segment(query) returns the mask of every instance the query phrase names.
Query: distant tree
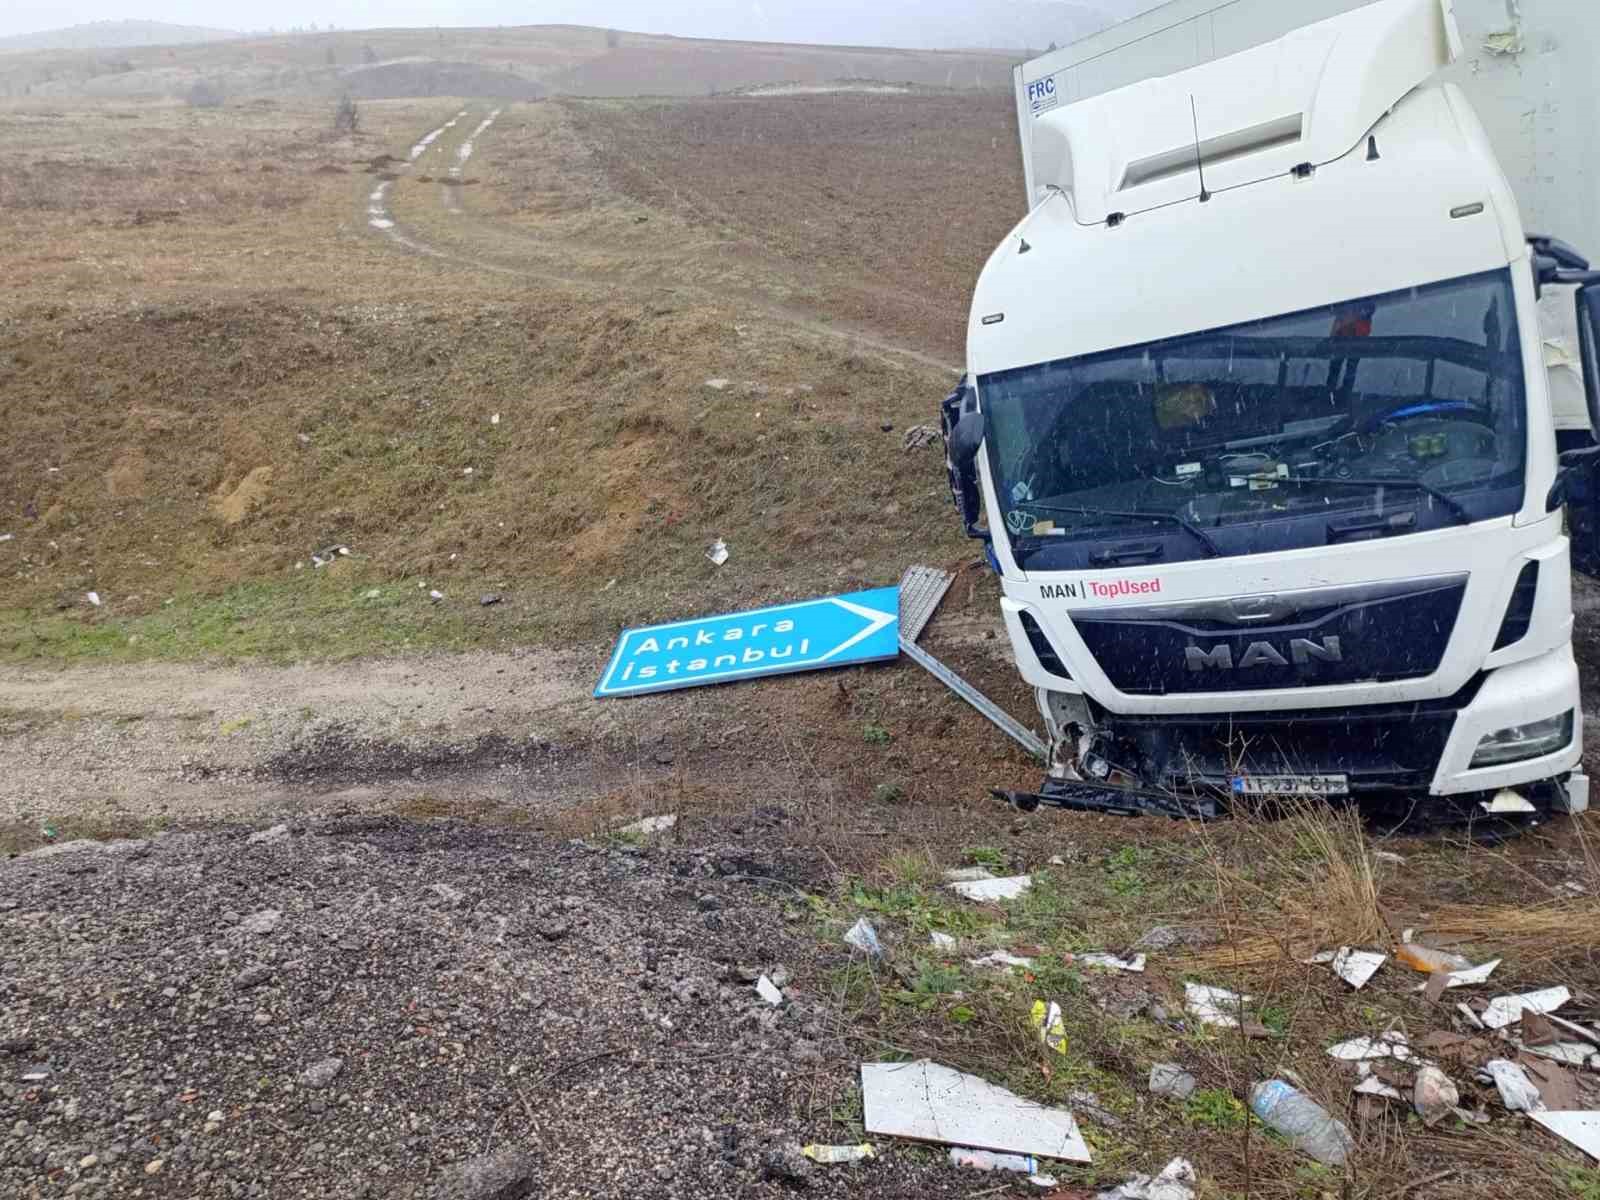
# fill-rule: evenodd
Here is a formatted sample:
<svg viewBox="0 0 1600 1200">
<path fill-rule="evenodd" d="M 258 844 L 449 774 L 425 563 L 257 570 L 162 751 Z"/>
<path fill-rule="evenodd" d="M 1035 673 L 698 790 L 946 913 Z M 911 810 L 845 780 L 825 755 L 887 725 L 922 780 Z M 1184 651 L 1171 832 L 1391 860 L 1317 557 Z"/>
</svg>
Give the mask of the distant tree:
<svg viewBox="0 0 1600 1200">
<path fill-rule="evenodd" d="M 339 98 L 334 117 L 334 131 L 342 135 L 355 135 L 359 129 L 359 108 L 347 92 Z"/>
<path fill-rule="evenodd" d="M 191 108 L 218 108 L 224 104 L 224 96 L 221 87 L 214 81 L 202 79 L 196 81 L 190 88 L 185 97 L 186 102 Z"/>
<path fill-rule="evenodd" d="M 373 64 L 379 61 L 377 53 L 370 43 L 362 46 L 361 54 L 363 62 L 369 65 Z"/>
<path fill-rule="evenodd" d="M 332 66 L 337 65 L 338 59 L 336 49 L 330 45 L 325 52 L 325 60 L 327 65 Z"/>
<path fill-rule="evenodd" d="M 615 29 L 607 29 L 605 33 L 605 43 L 608 49 L 617 49 L 620 45 L 621 39 L 621 35 L 619 31 Z"/>
<path fill-rule="evenodd" d="M 1058 49 L 1058 45 L 1053 41 L 1051 41 L 1048 46 L 1046 51 L 1047 53 L 1054 52 Z"/>
</svg>

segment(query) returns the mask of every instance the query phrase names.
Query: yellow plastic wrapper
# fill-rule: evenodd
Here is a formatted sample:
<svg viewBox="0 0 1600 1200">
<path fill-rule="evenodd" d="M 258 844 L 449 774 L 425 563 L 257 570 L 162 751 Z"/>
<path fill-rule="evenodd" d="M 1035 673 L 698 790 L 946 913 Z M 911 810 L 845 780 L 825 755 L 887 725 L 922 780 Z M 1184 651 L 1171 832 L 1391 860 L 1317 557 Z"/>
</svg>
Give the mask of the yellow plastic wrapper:
<svg viewBox="0 0 1600 1200">
<path fill-rule="evenodd" d="M 832 1164 L 854 1162 L 876 1157 L 875 1148 L 869 1142 L 856 1145 L 830 1145 L 810 1144 L 802 1147 L 801 1154 L 819 1164 Z"/>
<path fill-rule="evenodd" d="M 1068 1041 L 1060 1007 L 1056 1002 L 1047 1002 L 1037 999 L 1032 1006 L 1031 1019 L 1045 1045 L 1063 1056 L 1067 1053 Z"/>
</svg>

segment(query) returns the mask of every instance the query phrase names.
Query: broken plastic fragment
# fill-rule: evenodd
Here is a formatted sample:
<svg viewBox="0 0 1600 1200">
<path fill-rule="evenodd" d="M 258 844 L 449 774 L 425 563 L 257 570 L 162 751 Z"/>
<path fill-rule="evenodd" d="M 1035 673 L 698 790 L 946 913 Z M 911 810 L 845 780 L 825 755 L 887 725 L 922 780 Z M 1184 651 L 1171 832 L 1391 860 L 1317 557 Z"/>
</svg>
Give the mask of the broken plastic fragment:
<svg viewBox="0 0 1600 1200">
<path fill-rule="evenodd" d="M 1066 1055 L 1068 1047 L 1067 1034 L 1064 1026 L 1062 1010 L 1057 1002 L 1052 1001 L 1047 1004 L 1043 999 L 1034 1001 L 1031 1011 L 1031 1021 L 1046 1046 L 1060 1054 Z"/>
<path fill-rule="evenodd" d="M 665 832 L 675 827 L 678 819 L 677 814 L 665 814 L 644 818 L 618 829 L 619 834 L 627 836 L 647 836 Z"/>
<path fill-rule="evenodd" d="M 1564 985 L 1527 993 L 1496 997 L 1490 1001 L 1482 1016 L 1483 1024 L 1491 1029 L 1498 1029 L 1517 1021 L 1526 1010 L 1541 1014 L 1555 1011 L 1570 1001 L 1571 993 Z"/>
<path fill-rule="evenodd" d="M 1098 1194 L 1096 1200 L 1193 1200 L 1195 1193 L 1192 1186 L 1197 1180 L 1195 1168 L 1186 1158 L 1175 1158 L 1168 1163 L 1157 1176 L 1135 1175 L 1115 1188 Z"/>
<path fill-rule="evenodd" d="M 881 958 L 884 952 L 875 930 L 871 923 L 865 917 L 861 917 L 844 936 L 845 943 L 873 958 Z"/>
<path fill-rule="evenodd" d="M 1330 965 L 1333 972 L 1355 989 L 1363 987 L 1387 959 L 1387 954 L 1342 947 L 1334 951 L 1324 951 L 1305 961 L 1309 965 Z"/>
<path fill-rule="evenodd" d="M 947 886 L 965 898 L 978 901 L 1014 900 L 1030 887 L 1032 881 L 1030 876 L 1022 875 L 1013 877 L 981 879 L 949 883 Z"/>
<path fill-rule="evenodd" d="M 949 1149 L 949 1159 L 953 1166 L 989 1171 L 995 1170 L 1031 1174 L 1037 1171 L 1037 1160 L 1031 1156 L 1000 1153 L 992 1151 L 955 1147 Z"/>
<path fill-rule="evenodd" d="M 1402 1095 L 1395 1087 L 1386 1083 L 1377 1075 L 1367 1074 L 1352 1090 L 1358 1094 L 1379 1096 L 1399 1101 L 1404 1099 Z"/>
<path fill-rule="evenodd" d="M 855 1162 L 876 1157 L 875 1147 L 868 1142 L 855 1145 L 832 1145 L 810 1144 L 802 1147 L 801 1153 L 813 1161 L 824 1165 Z"/>
<path fill-rule="evenodd" d="M 86 595 L 85 599 L 91 606 L 98 607 L 102 605 L 101 599 L 97 592 L 93 591 L 89 591 Z"/>
<path fill-rule="evenodd" d="M 1554 1112 L 1535 1112 L 1530 1114 L 1533 1120 L 1564 1140 L 1581 1150 L 1600 1163 L 1600 1111 L 1558 1111 Z"/>
<path fill-rule="evenodd" d="M 1518 792 L 1508 789 L 1499 791 L 1489 802 L 1480 802 L 1480 807 L 1490 814 L 1518 814 L 1533 813 L 1537 811 L 1534 805 Z"/>
<path fill-rule="evenodd" d="M 730 554 L 728 547 L 723 539 L 718 539 L 706 550 L 706 556 L 714 565 L 719 567 L 729 560 Z"/>
<path fill-rule="evenodd" d="M 930 931 L 929 936 L 930 943 L 934 948 L 942 950 L 955 950 L 958 945 L 957 939 L 949 934 L 938 931 Z"/>
<path fill-rule="evenodd" d="M 1493 1082 L 1507 1111 L 1532 1113 L 1545 1111 L 1546 1107 L 1538 1088 L 1534 1085 L 1520 1065 L 1504 1059 L 1496 1059 L 1486 1062 L 1477 1075 L 1484 1082 Z"/>
<path fill-rule="evenodd" d="M 1126 960 L 1107 953 L 1074 954 L 1073 961 L 1087 965 L 1134 973 L 1142 973 L 1145 969 L 1146 957 L 1143 953 Z"/>
<path fill-rule="evenodd" d="M 1414 1057 L 1404 1033 L 1393 1031 L 1377 1037 L 1362 1037 L 1336 1044 L 1328 1049 L 1329 1056 L 1346 1061 L 1357 1061 L 1387 1058 L 1393 1058 L 1399 1061 L 1411 1061 Z"/>
<path fill-rule="evenodd" d="M 1418 1072 L 1414 1082 L 1412 1096 L 1413 1108 L 1427 1126 L 1431 1127 L 1454 1111 L 1459 1104 L 1459 1092 L 1453 1081 L 1440 1069 L 1431 1065 L 1425 1065 Z"/>
<path fill-rule="evenodd" d="M 1031 967 L 1034 962 L 1031 958 L 1013 955 L 1003 950 L 996 950 L 980 958 L 968 960 L 970 966 L 981 968 L 996 968 Z"/>
<path fill-rule="evenodd" d="M 1486 982 L 1495 969 L 1501 964 L 1502 960 L 1497 959 L 1463 970 L 1444 971 L 1445 981 L 1442 986 L 1446 989 L 1480 984 Z M 1439 986 L 1431 982 L 1420 985 L 1415 990 L 1425 990 L 1430 986 Z"/>
<path fill-rule="evenodd" d="M 1227 1028 L 1239 1027 L 1242 1006 L 1254 998 L 1217 987 L 1185 983 L 1186 1009 L 1204 1024 Z"/>
<path fill-rule="evenodd" d="M 775 1006 L 781 1006 L 784 1001 L 783 993 L 772 981 L 767 975 L 763 974 L 759 978 L 755 986 L 760 997 L 769 1004 Z"/>
</svg>

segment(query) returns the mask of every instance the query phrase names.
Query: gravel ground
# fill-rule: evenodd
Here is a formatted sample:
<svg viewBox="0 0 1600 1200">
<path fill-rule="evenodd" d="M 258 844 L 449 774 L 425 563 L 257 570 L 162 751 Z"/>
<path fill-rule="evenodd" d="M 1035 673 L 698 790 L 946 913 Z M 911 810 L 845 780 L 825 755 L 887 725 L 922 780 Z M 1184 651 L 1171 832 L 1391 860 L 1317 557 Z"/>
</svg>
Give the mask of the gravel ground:
<svg viewBox="0 0 1600 1200">
<path fill-rule="evenodd" d="M 819 1168 L 787 1179 L 798 1143 L 838 1138 L 827 1113 L 853 1089 L 856 1065 L 830 1036 L 815 942 L 785 887 L 745 877 L 803 880 L 804 866 L 781 851 L 788 815 L 774 807 L 735 827 L 737 841 L 701 849 L 616 849 L 452 822 L 416 823 L 369 815 L 255 831 L 232 828 L 119 843 L 53 846 L 0 866 L 0 1196 L 330 1197 L 705 1196 L 963 1194 L 974 1185 L 923 1155 L 894 1154 L 868 1166 Z M 754 970 L 789 978 L 781 1010 L 759 1001 L 751 984 Z"/>
</svg>

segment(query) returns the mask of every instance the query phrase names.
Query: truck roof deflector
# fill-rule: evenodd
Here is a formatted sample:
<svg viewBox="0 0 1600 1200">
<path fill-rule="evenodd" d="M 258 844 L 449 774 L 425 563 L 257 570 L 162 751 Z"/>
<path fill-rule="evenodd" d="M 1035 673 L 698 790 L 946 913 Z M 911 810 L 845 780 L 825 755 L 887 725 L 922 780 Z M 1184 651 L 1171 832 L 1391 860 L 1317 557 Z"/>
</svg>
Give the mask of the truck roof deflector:
<svg viewBox="0 0 1600 1200">
<path fill-rule="evenodd" d="M 1129 214 L 1199 196 L 1198 165 L 1203 165 L 1212 192 L 1286 174 L 1301 163 L 1329 163 L 1361 145 L 1374 125 L 1405 95 L 1455 59 L 1461 43 L 1450 0 L 1381 0 L 1364 8 L 1300 29 L 1278 40 L 1169 76 L 1149 80 L 1042 113 L 1031 129 L 1032 178 L 1037 201 L 1052 187 L 1069 195 L 1079 224 L 1100 223 L 1114 210 Z"/>
</svg>

